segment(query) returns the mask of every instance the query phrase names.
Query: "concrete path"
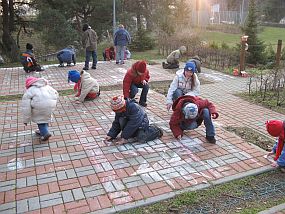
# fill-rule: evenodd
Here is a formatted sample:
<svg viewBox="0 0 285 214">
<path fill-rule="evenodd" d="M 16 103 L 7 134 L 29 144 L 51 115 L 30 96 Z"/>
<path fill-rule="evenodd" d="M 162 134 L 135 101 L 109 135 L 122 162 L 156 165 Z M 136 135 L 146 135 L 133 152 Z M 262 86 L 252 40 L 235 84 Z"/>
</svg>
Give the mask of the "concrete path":
<svg viewBox="0 0 285 214">
<path fill-rule="evenodd" d="M 265 134 L 264 122 L 268 119 L 284 117 L 282 115 L 261 107 L 248 103 L 232 94 L 246 90 L 247 79 L 232 77 L 210 70 L 204 69 L 200 76 L 214 82 L 201 86 L 202 96 L 209 99 L 217 106 L 220 116 L 215 122 L 217 137 L 217 145 L 206 144 L 204 125 L 193 131 L 188 131 L 181 141 L 175 140 L 172 135 L 168 123 L 171 113 L 166 111 L 164 96 L 153 91 L 149 91 L 147 112 L 151 122 L 156 124 L 164 130 L 164 136 L 160 139 L 143 144 L 133 142 L 118 146 L 103 140 L 114 118 L 114 114 L 109 107 L 109 101 L 112 96 L 123 93 L 117 90 L 109 91 L 103 91 L 99 99 L 79 105 L 75 105 L 73 96 L 60 97 L 50 128 L 53 135 L 47 143 L 40 143 L 39 139 L 32 133 L 36 126 L 32 124 L 25 127 L 21 121 L 20 100 L 5 102 L 0 102 L 0 136 L 1 140 L 0 149 L 0 213 L 110 213 L 150 203 L 171 197 L 180 192 L 202 188 L 234 179 L 263 172 L 271 169 L 269 160 L 264 157 L 265 152 L 253 145 L 247 143 L 234 134 L 227 131 L 223 127 L 230 125 L 247 126 Z M 0 69 L 1 96 L 5 95 L 22 94 L 24 90 L 24 79 L 31 75 L 46 77 L 57 90 L 73 88 L 67 82 L 67 68 L 51 67 L 40 73 L 26 74 L 19 68 Z M 109 62 L 98 64 L 98 69 L 89 71 L 103 85 L 114 85 L 121 84 L 122 78 L 130 64 L 119 66 Z M 161 69 L 159 65 L 148 66 L 153 81 L 168 80 L 172 79 L 173 75 Z M 82 65 L 78 64 L 75 68 L 80 69 Z"/>
</svg>

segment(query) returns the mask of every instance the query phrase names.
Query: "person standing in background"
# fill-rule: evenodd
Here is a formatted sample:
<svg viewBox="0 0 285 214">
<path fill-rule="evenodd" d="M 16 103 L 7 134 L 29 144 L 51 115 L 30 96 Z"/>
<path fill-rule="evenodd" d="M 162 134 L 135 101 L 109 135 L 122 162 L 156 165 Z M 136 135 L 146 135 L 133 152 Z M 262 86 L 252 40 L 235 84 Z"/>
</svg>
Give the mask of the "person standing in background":
<svg viewBox="0 0 285 214">
<path fill-rule="evenodd" d="M 131 38 L 128 31 L 123 28 L 125 27 L 121 24 L 120 26 L 119 24 L 119 29 L 115 32 L 114 37 L 114 44 L 116 48 L 116 64 L 124 64 L 124 59 L 126 47 L 131 41 Z"/>
</svg>

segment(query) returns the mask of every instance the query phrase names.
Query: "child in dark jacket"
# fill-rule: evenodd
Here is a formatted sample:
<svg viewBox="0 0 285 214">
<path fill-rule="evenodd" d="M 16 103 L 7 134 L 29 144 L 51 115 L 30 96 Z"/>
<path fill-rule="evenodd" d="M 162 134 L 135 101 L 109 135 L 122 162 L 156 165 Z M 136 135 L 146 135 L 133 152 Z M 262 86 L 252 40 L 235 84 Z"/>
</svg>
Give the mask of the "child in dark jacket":
<svg viewBox="0 0 285 214">
<path fill-rule="evenodd" d="M 271 136 L 276 137 L 278 138 L 275 144 L 272 149 L 272 150 L 268 155 L 268 156 L 273 155 L 275 155 L 274 160 L 275 161 L 277 161 L 272 164 L 273 167 L 280 167 L 281 171 L 284 172 L 285 172 L 285 149 L 284 145 L 285 135 L 285 121 L 277 120 L 271 120 L 266 122 L 266 128 L 268 132 Z"/>
<path fill-rule="evenodd" d="M 29 43 L 27 43 L 26 46 L 26 50 L 21 56 L 21 63 L 23 66 L 23 68 L 25 71 L 27 73 L 35 71 L 41 71 L 45 70 L 41 68 L 41 67 L 37 62 L 34 55 L 33 50 L 33 45 Z"/>
<path fill-rule="evenodd" d="M 66 61 L 67 65 L 67 66 L 71 66 L 71 63 L 72 61 L 75 66 L 76 64 L 76 59 L 75 50 L 72 45 L 68 47 L 61 50 L 57 53 L 57 57 L 59 61 L 60 64 L 59 67 L 64 67 L 64 64 Z"/>
<path fill-rule="evenodd" d="M 115 114 L 115 119 L 112 124 L 112 126 L 107 135 L 106 140 L 109 141 L 115 139 L 121 131 L 121 139 L 116 144 L 122 144 L 127 143 L 128 139 L 136 137 L 138 141 L 142 143 L 156 139 L 162 137 L 163 133 L 161 129 L 154 125 L 149 125 L 149 121 L 146 113 L 141 106 L 136 103 L 135 100 L 130 99 L 126 99 L 122 96 L 115 96 L 111 101 L 111 107 Z"/>
</svg>

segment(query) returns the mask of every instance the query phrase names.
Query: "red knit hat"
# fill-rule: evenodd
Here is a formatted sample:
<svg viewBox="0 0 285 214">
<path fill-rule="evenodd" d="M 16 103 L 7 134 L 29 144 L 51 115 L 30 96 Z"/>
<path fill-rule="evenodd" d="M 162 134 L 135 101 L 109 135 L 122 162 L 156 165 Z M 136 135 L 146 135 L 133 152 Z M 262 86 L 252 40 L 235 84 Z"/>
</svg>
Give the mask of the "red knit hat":
<svg viewBox="0 0 285 214">
<path fill-rule="evenodd" d="M 134 63 L 132 67 L 134 68 L 132 69 L 140 73 L 145 73 L 146 71 L 146 62 L 144 61 L 136 61 L 138 62 Z"/>
<path fill-rule="evenodd" d="M 118 96 L 116 96 L 111 99 L 111 103 L 110 105 L 112 110 L 115 111 L 115 112 L 120 110 L 124 108 L 126 104 L 126 102 L 124 98 L 124 96 L 120 95 Z"/>
<path fill-rule="evenodd" d="M 39 78 L 33 77 L 28 77 L 26 80 L 26 89 L 27 89 L 34 83 L 39 80 Z"/>
<path fill-rule="evenodd" d="M 277 120 L 272 120 L 270 121 L 266 121 L 266 128 L 269 134 L 274 137 L 279 137 L 281 134 L 284 128 L 283 127 L 283 121 Z"/>
</svg>

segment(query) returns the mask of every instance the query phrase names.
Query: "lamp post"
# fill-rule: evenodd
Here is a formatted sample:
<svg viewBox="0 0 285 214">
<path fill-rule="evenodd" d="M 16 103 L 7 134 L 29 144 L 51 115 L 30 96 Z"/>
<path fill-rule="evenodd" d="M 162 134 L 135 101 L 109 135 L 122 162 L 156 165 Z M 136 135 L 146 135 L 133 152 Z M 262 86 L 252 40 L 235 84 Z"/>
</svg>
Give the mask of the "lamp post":
<svg viewBox="0 0 285 214">
<path fill-rule="evenodd" d="M 248 46 L 246 42 L 247 42 L 248 37 L 247 35 L 243 35 L 241 38 L 241 43 L 240 58 L 240 73 L 242 74 L 241 72 L 245 71 L 245 51 L 246 51 Z"/>
<path fill-rule="evenodd" d="M 113 0 L 113 35 L 114 35 L 116 28 L 116 9 L 115 0 Z"/>
</svg>

